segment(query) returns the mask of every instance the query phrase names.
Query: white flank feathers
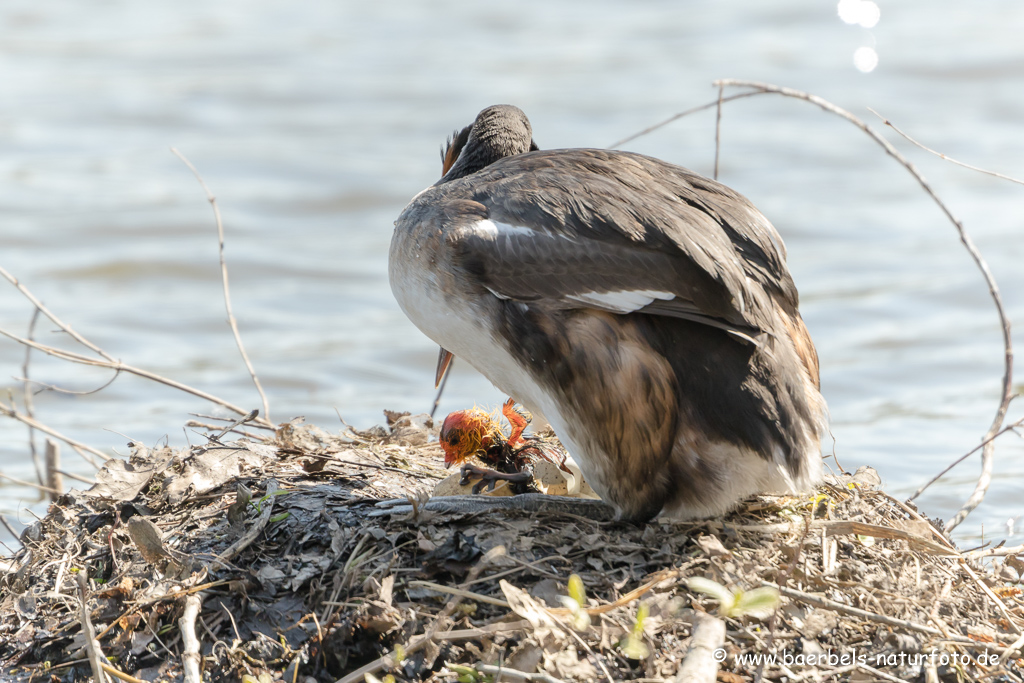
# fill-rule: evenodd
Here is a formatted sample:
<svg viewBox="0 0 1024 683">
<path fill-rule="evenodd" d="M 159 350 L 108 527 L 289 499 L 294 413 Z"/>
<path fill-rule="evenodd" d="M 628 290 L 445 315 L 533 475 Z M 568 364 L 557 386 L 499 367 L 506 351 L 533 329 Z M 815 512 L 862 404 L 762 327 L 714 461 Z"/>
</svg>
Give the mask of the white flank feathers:
<svg viewBox="0 0 1024 683">
<path fill-rule="evenodd" d="M 671 300 L 676 297 L 673 293 L 651 290 L 632 290 L 628 291 L 592 292 L 573 295 L 565 298 L 604 310 L 620 313 L 629 313 L 640 309 L 650 304 L 655 300 Z"/>
</svg>

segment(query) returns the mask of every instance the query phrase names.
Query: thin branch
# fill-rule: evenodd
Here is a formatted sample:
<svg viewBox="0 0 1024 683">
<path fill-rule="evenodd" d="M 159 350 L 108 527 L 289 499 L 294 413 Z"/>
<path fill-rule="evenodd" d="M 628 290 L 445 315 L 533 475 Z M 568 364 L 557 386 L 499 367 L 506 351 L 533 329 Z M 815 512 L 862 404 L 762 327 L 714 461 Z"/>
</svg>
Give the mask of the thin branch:
<svg viewBox="0 0 1024 683">
<path fill-rule="evenodd" d="M 762 94 L 761 92 L 748 92 L 717 99 L 709 103 L 692 108 L 678 113 L 664 120 L 627 137 L 617 141 L 608 146 L 609 149 L 614 149 L 626 143 L 648 134 L 686 116 L 718 106 L 722 103 Z"/>
<path fill-rule="evenodd" d="M 85 648 L 92 670 L 94 683 L 105 683 L 106 679 L 102 667 L 104 657 L 91 622 L 89 610 L 87 606 L 87 571 L 84 567 L 79 570 L 77 577 L 81 610 L 81 622 L 82 634 L 85 640 Z"/>
<path fill-rule="evenodd" d="M 719 669 L 719 661 L 716 657 L 725 640 L 725 622 L 709 614 L 695 612 L 690 642 L 687 651 L 672 683 L 714 683 Z"/>
<path fill-rule="evenodd" d="M 24 377 L 24 392 L 23 401 L 28 417 L 34 417 L 34 406 L 28 378 L 31 355 L 31 347 L 26 347 L 24 361 L 22 367 L 22 373 Z M 34 429 L 29 425 L 28 430 L 28 439 L 30 452 L 39 483 L 44 485 L 46 482 L 36 446 Z M 27 338 L 32 339 L 37 321 L 41 311 L 37 306 L 33 311 L 27 331 Z"/>
<path fill-rule="evenodd" d="M 59 469 L 55 470 L 62 475 L 80 482 L 87 484 L 91 486 L 96 484 L 96 480 L 67 471 L 63 469 Z"/>
<path fill-rule="evenodd" d="M 41 393 L 45 390 L 48 390 L 67 395 L 82 396 L 94 394 L 99 392 L 109 386 L 117 379 L 120 374 L 120 370 L 117 370 L 109 380 L 100 386 L 92 390 L 82 391 L 70 390 L 40 381 L 31 379 L 26 376 L 13 378 L 16 380 L 24 382 L 26 386 L 26 394 L 28 394 L 28 384 L 34 384 L 43 387 L 35 393 Z M 28 347 L 27 352 L 32 350 Z"/>
<path fill-rule="evenodd" d="M 979 445 L 958 458 L 936 475 L 923 485 L 912 495 L 908 499 L 908 501 L 913 501 L 922 494 L 925 490 L 966 459 L 1005 433 L 1013 431 L 1024 424 L 1024 418 L 1023 418 L 1003 428 L 998 432 L 982 441 Z"/>
<path fill-rule="evenodd" d="M 923 150 L 952 163 L 971 170 L 1019 184 L 1024 185 L 1024 181 L 1002 174 L 962 162 L 926 146 L 913 138 L 896 126 L 888 119 L 884 117 L 872 108 L 868 107 L 869 112 L 870 111 L 883 121 L 884 125 L 888 126 L 909 142 Z"/>
<path fill-rule="evenodd" d="M 867 611 L 862 609 L 846 605 L 826 598 L 783 586 L 779 586 L 768 582 L 762 582 L 762 586 L 777 588 L 782 595 L 806 604 L 864 619 L 906 630 L 915 631 L 958 643 L 978 646 L 983 645 L 966 637 L 953 635 L 947 636 L 937 629 L 917 623 Z"/>
<path fill-rule="evenodd" d="M 232 422 L 237 418 L 211 415 L 199 413 L 188 413 L 195 417 L 226 422 Z M 263 429 L 274 432 L 275 428 L 253 422 L 251 426 L 255 428 Z"/>
<path fill-rule="evenodd" d="M 416 652 L 435 640 L 455 640 L 457 634 L 473 632 L 475 638 L 478 628 L 460 632 L 439 633 L 442 622 L 447 619 L 461 602 L 460 596 L 452 596 L 441 611 L 434 617 L 434 621 L 425 628 L 425 632 L 405 645 L 405 652 L 407 656 Z M 357 683 L 363 681 L 366 674 L 374 674 L 394 660 L 388 653 L 339 679 L 334 683 Z M 504 553 L 504 546 L 495 546 L 481 557 L 467 574 L 467 581 L 459 586 L 463 587 L 477 578 L 482 571 L 497 556 Z M 500 629 L 519 630 L 530 622 L 526 621 L 512 624 L 494 624 L 490 627 L 485 627 L 479 630 Z"/>
<path fill-rule="evenodd" d="M 224 246 L 225 242 L 223 225 L 218 205 L 215 197 L 194 165 L 176 148 L 170 147 L 171 151 L 191 170 L 207 195 L 208 200 L 213 208 L 219 241 L 219 254 L 226 311 L 229 323 L 241 355 L 262 400 L 263 408 L 263 414 L 269 421 L 269 407 L 267 398 L 242 342 L 235 317 L 232 311 L 227 268 L 224 253 Z"/>
<path fill-rule="evenodd" d="M 409 586 L 427 588 L 435 591 L 454 595 L 473 600 L 477 602 L 509 608 L 509 602 L 502 600 L 459 588 L 447 586 L 429 581 L 415 580 L 409 582 Z"/>
<path fill-rule="evenodd" d="M 54 493 L 59 495 L 61 492 L 47 486 L 26 481 L 6 474 L 0 471 L 0 478 L 8 480 L 19 485 L 34 488 L 45 493 Z"/>
<path fill-rule="evenodd" d="M 267 481 L 265 496 L 266 500 L 263 504 L 260 515 L 244 534 L 244 535 L 218 556 L 217 560 L 221 563 L 227 563 L 234 559 L 237 555 L 251 544 L 260 534 L 270 518 L 278 488 L 278 481 L 272 478 Z"/>
<path fill-rule="evenodd" d="M 763 83 L 732 79 L 722 79 L 713 84 L 720 86 L 752 88 L 754 93 L 773 93 L 809 102 L 852 123 L 868 135 L 909 172 L 953 224 L 964 246 L 983 275 L 996 308 L 1002 328 L 1004 345 L 1004 369 L 1002 397 L 991 425 L 985 437 L 987 441 L 982 450 L 982 472 L 971 495 L 954 517 L 946 524 L 944 530 L 948 533 L 962 522 L 983 500 L 991 482 L 994 459 L 994 448 L 991 438 L 999 432 L 1013 396 L 1013 353 L 1010 321 L 1006 314 L 998 286 L 987 264 L 962 224 L 941 200 L 917 169 L 877 132 L 853 114 L 817 96 L 796 90 Z"/>
<path fill-rule="evenodd" d="M 478 663 L 474 668 L 480 673 L 496 677 L 495 680 L 522 681 L 529 683 L 533 682 L 546 683 L 562 683 L 561 679 L 556 678 L 546 673 L 530 673 L 508 668 L 503 666 L 490 665 L 482 663 Z"/>
<path fill-rule="evenodd" d="M 100 665 L 103 671 L 108 674 L 121 680 L 126 681 L 126 683 L 146 683 L 143 679 L 139 679 L 122 672 L 105 662 L 100 662 Z"/>
<path fill-rule="evenodd" d="M 183 644 L 182 659 L 183 676 L 185 683 L 202 683 L 202 676 L 200 670 L 201 657 L 200 652 L 200 643 L 195 631 L 195 623 L 201 607 L 201 597 L 197 594 L 192 594 L 185 599 L 185 608 L 182 616 L 178 622 Z"/>
<path fill-rule="evenodd" d="M 63 360 L 91 366 L 107 368 L 121 371 L 160 383 L 180 390 L 221 406 L 240 415 L 246 415 L 248 411 L 225 400 L 200 390 L 151 372 L 128 365 L 120 361 L 98 359 L 26 339 L 0 328 L 0 334 L 22 344 L 26 345 Z M 272 423 L 261 417 L 257 420 L 262 424 L 272 427 Z"/>
<path fill-rule="evenodd" d="M 715 139 L 715 149 L 714 164 L 713 179 L 717 180 L 719 173 L 720 147 L 721 122 L 724 86 L 719 85 L 719 93 L 716 110 Z"/>
<path fill-rule="evenodd" d="M 59 443 L 51 438 L 47 438 L 45 446 L 46 483 L 49 488 L 53 490 L 50 494 L 51 501 L 56 502 L 64 490 L 63 474 L 60 468 L 61 464 L 60 451 Z"/>
<path fill-rule="evenodd" d="M 909 683 L 906 680 L 892 675 L 879 670 L 862 663 L 857 662 L 856 667 L 865 672 L 891 683 Z"/>
<path fill-rule="evenodd" d="M 45 315 L 63 331 L 80 343 L 112 363 L 118 363 L 115 359 L 104 351 L 87 340 L 76 332 L 68 325 L 58 318 L 47 308 L 16 278 L 0 265 L 0 274 L 19 290 L 31 303 Z"/>
<path fill-rule="evenodd" d="M 112 457 L 94 448 L 72 439 L 63 435 L 49 427 L 29 417 L 18 412 L 14 406 L 8 406 L 0 401 L 0 413 L 17 420 L 47 434 L 72 446 L 88 462 L 95 467 L 99 469 L 99 465 L 82 451 L 87 451 L 98 456 L 104 460 L 110 460 Z"/>
<path fill-rule="evenodd" d="M 963 556 L 972 560 L 975 560 L 987 557 L 1007 556 L 1012 555 L 1024 554 L 1024 544 L 1016 546 L 1001 546 L 994 548 L 986 548 L 964 552 Z"/>
<path fill-rule="evenodd" d="M 269 442 L 274 441 L 272 437 L 260 435 L 250 432 L 232 427 L 228 431 L 238 434 L 247 438 L 262 442 Z M 185 423 L 184 427 L 190 427 L 209 430 L 215 432 L 221 429 L 223 425 L 217 425 L 194 420 L 190 420 Z"/>
<path fill-rule="evenodd" d="M 254 420 L 258 417 L 259 411 L 254 409 L 244 416 L 234 421 L 225 427 L 211 439 L 216 441 L 222 438 L 224 435 L 238 427 Z"/>
</svg>

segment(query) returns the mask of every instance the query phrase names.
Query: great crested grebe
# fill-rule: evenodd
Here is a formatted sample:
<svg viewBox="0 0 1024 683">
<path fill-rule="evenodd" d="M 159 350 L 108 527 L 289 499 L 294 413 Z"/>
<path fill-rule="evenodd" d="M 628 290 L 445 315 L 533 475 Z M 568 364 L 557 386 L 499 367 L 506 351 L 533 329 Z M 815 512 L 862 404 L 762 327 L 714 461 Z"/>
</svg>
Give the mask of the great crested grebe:
<svg viewBox="0 0 1024 683">
<path fill-rule="evenodd" d="M 527 118 L 516 106 L 500 105 L 487 108 L 449 146 L 442 179 L 415 197 L 398 218 L 390 249 L 389 280 L 401 308 L 417 327 L 442 347 L 438 377 L 454 353 L 552 427 L 597 493 L 624 519 L 642 522 L 659 514 L 679 518 L 718 515 L 753 493 L 807 491 L 821 479 L 820 440 L 827 422 L 825 401 L 820 393 L 817 353 L 798 311 L 798 293 L 785 264 L 785 250 L 778 232 L 747 199 L 722 184 L 675 165 L 636 153 L 595 149 L 537 150 Z"/>
</svg>

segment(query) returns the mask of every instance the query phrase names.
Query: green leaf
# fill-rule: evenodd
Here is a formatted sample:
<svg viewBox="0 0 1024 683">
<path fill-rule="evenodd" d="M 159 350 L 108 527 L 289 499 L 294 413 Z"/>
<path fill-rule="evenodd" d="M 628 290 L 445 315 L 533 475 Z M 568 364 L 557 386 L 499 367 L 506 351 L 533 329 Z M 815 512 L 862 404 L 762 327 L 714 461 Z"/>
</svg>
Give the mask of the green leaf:
<svg viewBox="0 0 1024 683">
<path fill-rule="evenodd" d="M 581 578 L 578 574 L 573 574 L 569 577 L 568 586 L 568 592 L 570 597 L 577 602 L 580 607 L 586 607 L 587 602 L 586 599 L 585 587 Z"/>
<path fill-rule="evenodd" d="M 474 668 L 462 665 L 450 663 L 446 663 L 446 667 L 458 675 L 457 680 L 460 683 L 475 683 L 479 680 L 480 676 L 479 672 Z"/>
<path fill-rule="evenodd" d="M 631 633 L 619 643 L 619 647 L 625 657 L 635 660 L 645 660 L 651 652 L 642 639 Z"/>
<path fill-rule="evenodd" d="M 761 587 L 746 591 L 739 592 L 736 597 L 735 603 L 729 612 L 728 616 L 749 616 L 760 619 L 766 618 L 772 615 L 780 603 L 780 596 L 778 590 L 772 587 Z"/>
<path fill-rule="evenodd" d="M 692 577 L 686 580 L 688 588 L 692 591 L 705 594 L 719 601 L 719 609 L 722 614 L 728 614 L 732 610 L 735 603 L 735 596 L 732 591 L 712 580 L 701 577 Z"/>
<path fill-rule="evenodd" d="M 643 639 L 644 629 L 644 622 L 649 614 L 649 605 L 645 602 L 641 602 L 638 607 L 637 612 L 637 616 L 631 632 L 619 644 L 619 646 L 625 656 L 630 659 L 641 660 L 645 659 L 650 655 L 650 651 Z"/>
</svg>

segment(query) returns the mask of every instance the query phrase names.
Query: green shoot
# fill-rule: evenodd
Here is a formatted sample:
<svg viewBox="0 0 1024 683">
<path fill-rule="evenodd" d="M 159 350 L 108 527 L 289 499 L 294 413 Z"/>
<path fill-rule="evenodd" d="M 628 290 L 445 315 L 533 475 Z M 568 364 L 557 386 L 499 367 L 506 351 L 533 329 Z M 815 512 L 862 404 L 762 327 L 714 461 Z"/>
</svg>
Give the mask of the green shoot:
<svg viewBox="0 0 1024 683">
<path fill-rule="evenodd" d="M 636 620 L 631 632 L 619 643 L 619 646 L 625 656 L 630 659 L 641 660 L 646 659 L 650 654 L 650 650 L 643 640 L 644 628 L 644 622 L 649 614 L 649 607 L 646 602 L 642 602 L 638 605 Z"/>
<path fill-rule="evenodd" d="M 578 631 L 583 631 L 590 627 L 591 623 L 590 616 L 586 610 L 587 603 L 585 589 L 582 579 L 578 574 L 572 574 L 569 579 L 568 584 L 568 596 L 560 596 L 560 600 L 565 608 L 570 611 L 572 619 L 572 627 Z"/>
<path fill-rule="evenodd" d="M 746 591 L 739 589 L 732 591 L 718 583 L 702 577 L 691 577 L 687 582 L 688 588 L 692 591 L 705 594 L 719 601 L 719 615 L 726 617 L 736 617 L 749 616 L 759 619 L 765 619 L 773 613 L 780 603 L 780 597 L 777 589 L 770 587 L 761 587 Z"/>
</svg>

